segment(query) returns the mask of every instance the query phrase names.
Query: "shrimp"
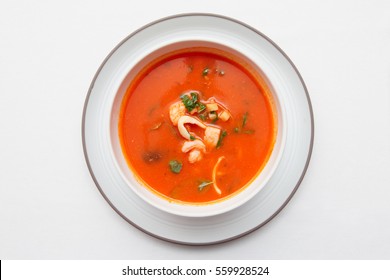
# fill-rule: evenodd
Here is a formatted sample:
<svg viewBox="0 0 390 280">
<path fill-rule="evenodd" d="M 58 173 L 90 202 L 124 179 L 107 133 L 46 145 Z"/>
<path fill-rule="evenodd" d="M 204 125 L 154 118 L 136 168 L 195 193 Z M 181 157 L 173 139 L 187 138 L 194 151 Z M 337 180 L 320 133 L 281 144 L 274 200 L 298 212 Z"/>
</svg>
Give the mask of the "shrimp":
<svg viewBox="0 0 390 280">
<path fill-rule="evenodd" d="M 198 149 L 194 149 L 190 151 L 188 159 L 190 163 L 194 163 L 201 160 L 203 157 L 203 156 L 202 152 Z"/>
<path fill-rule="evenodd" d="M 221 129 L 215 127 L 209 126 L 205 128 L 205 131 L 204 140 L 207 146 L 212 147 L 216 147 L 218 143 L 220 137 Z"/>
<path fill-rule="evenodd" d="M 187 124 L 194 124 L 204 129 L 206 129 L 206 125 L 204 124 L 200 121 L 192 117 L 188 116 L 181 116 L 178 120 L 177 126 L 178 124 L 178 129 L 180 133 L 185 139 L 190 140 L 191 136 L 191 135 L 185 127 L 184 125 Z"/>
<path fill-rule="evenodd" d="M 179 118 L 185 115 L 186 111 L 184 104 L 180 101 L 177 102 L 172 104 L 169 109 L 170 119 L 173 125 L 176 126 L 177 126 Z"/>
<path fill-rule="evenodd" d="M 197 139 L 193 141 L 185 141 L 182 147 L 182 152 L 186 153 L 194 149 L 197 149 L 203 152 L 207 151 L 206 150 L 206 147 L 204 143 L 201 140 Z"/>
<path fill-rule="evenodd" d="M 183 145 L 181 150 L 185 153 L 189 152 L 189 154 L 188 159 L 190 163 L 194 163 L 201 160 L 203 157 L 203 153 L 207 152 L 206 151 L 206 147 L 204 143 L 201 140 L 197 139 L 193 141 L 185 141 Z"/>
</svg>

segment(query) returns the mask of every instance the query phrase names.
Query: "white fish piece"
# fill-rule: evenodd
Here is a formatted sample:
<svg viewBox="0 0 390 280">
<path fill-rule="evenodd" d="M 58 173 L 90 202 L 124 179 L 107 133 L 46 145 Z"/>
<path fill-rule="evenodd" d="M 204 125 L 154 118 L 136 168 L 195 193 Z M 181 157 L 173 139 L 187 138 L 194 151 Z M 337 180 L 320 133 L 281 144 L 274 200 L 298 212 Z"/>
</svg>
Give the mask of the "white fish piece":
<svg viewBox="0 0 390 280">
<path fill-rule="evenodd" d="M 204 141 L 208 147 L 216 147 L 218 143 L 220 137 L 221 131 L 221 129 L 212 126 L 208 126 L 205 130 Z"/>
</svg>

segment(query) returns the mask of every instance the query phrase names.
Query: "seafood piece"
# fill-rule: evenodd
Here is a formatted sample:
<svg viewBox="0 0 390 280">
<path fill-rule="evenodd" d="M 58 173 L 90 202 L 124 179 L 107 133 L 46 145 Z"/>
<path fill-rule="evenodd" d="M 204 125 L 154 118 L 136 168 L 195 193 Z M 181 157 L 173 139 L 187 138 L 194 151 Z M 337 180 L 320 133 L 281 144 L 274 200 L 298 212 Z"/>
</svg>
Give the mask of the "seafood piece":
<svg viewBox="0 0 390 280">
<path fill-rule="evenodd" d="M 191 135 L 185 127 L 184 125 L 187 124 L 193 124 L 198 126 L 204 129 L 206 129 L 206 125 L 201 122 L 193 117 L 187 116 L 181 116 L 178 120 L 177 126 L 178 124 L 178 129 L 180 133 L 184 138 L 188 140 L 193 140 L 190 138 L 195 137 Z"/>
<path fill-rule="evenodd" d="M 193 141 L 185 141 L 182 147 L 181 151 L 185 153 L 186 153 L 194 149 L 197 149 L 203 152 L 207 151 L 206 150 L 206 147 L 204 143 L 201 140 L 197 139 Z"/>
<path fill-rule="evenodd" d="M 221 131 L 221 129 L 215 127 L 209 126 L 205 128 L 205 131 L 204 140 L 207 146 L 212 147 L 216 147 L 218 143 L 220 137 Z"/>
<path fill-rule="evenodd" d="M 221 191 L 217 185 L 217 183 L 216 179 L 218 172 L 217 174 L 217 170 L 222 160 L 226 159 L 224 158 L 226 157 L 222 156 L 220 157 L 219 157 L 215 165 L 214 166 L 212 176 L 212 180 L 214 184 L 213 185 L 216 192 L 217 192 L 220 196 L 222 192 Z"/>
<path fill-rule="evenodd" d="M 170 120 L 174 126 L 177 126 L 179 118 L 185 115 L 186 111 L 184 104 L 180 101 L 177 102 L 172 104 L 169 109 Z"/>
<path fill-rule="evenodd" d="M 203 153 L 198 149 L 195 149 L 191 150 L 188 157 L 188 161 L 191 163 L 194 163 L 200 161 L 203 157 Z"/>
</svg>

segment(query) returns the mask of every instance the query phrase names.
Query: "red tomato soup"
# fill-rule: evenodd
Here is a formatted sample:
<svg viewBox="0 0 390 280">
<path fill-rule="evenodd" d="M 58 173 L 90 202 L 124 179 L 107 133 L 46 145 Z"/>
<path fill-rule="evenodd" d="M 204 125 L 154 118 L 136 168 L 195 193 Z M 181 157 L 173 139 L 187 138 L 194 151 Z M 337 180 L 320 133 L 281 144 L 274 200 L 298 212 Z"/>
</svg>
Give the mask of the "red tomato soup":
<svg viewBox="0 0 390 280">
<path fill-rule="evenodd" d="M 200 203 L 213 202 L 235 194 L 247 186 L 261 171 L 269 158 L 273 148 L 277 132 L 275 111 L 269 88 L 261 77 L 247 65 L 231 54 L 209 48 L 186 49 L 169 54 L 148 64 L 129 85 L 122 103 L 119 121 L 119 135 L 123 152 L 129 166 L 143 185 L 169 200 L 188 203 Z"/>
</svg>

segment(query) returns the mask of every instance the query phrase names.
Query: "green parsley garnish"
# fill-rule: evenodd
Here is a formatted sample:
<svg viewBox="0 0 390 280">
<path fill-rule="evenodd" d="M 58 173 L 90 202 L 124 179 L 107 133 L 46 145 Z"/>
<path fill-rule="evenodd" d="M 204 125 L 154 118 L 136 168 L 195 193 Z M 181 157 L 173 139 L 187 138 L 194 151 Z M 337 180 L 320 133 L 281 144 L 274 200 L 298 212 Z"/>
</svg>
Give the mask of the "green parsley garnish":
<svg viewBox="0 0 390 280">
<path fill-rule="evenodd" d="M 242 126 L 242 128 L 246 125 L 248 117 L 248 112 L 246 112 L 243 117 Z"/>
<path fill-rule="evenodd" d="M 206 121 L 206 117 L 207 118 L 204 114 L 199 114 L 198 116 L 202 121 Z"/>
<path fill-rule="evenodd" d="M 234 133 L 252 134 L 256 133 L 255 132 L 255 130 L 251 129 L 244 129 L 245 125 L 247 124 L 248 118 L 248 112 L 246 112 L 243 116 L 242 120 L 241 125 L 239 125 L 233 129 Z"/>
<path fill-rule="evenodd" d="M 203 111 L 207 108 L 205 104 L 204 106 L 204 104 L 199 102 L 198 104 L 197 102 L 198 111 L 199 113 Z"/>
<path fill-rule="evenodd" d="M 196 92 L 191 92 L 190 94 L 193 102 L 194 102 L 195 105 L 198 101 L 198 94 Z"/>
<path fill-rule="evenodd" d="M 200 113 L 205 111 L 207 107 L 206 106 L 206 105 L 200 102 L 199 101 L 199 96 L 197 92 L 192 92 L 191 91 L 190 96 L 188 94 L 184 94 L 180 97 L 182 101 L 182 102 L 187 110 L 187 111 L 191 113 L 194 109 L 197 109 L 197 112 Z"/>
<path fill-rule="evenodd" d="M 201 191 L 207 186 L 213 184 L 213 182 L 211 181 L 202 181 L 198 186 L 198 190 Z"/>
<path fill-rule="evenodd" d="M 198 97 L 197 98 L 197 93 L 191 92 L 191 97 L 190 97 L 186 94 L 185 94 L 180 97 L 184 105 L 189 112 L 190 112 L 194 109 L 195 109 L 197 103 Z"/>
<path fill-rule="evenodd" d="M 172 172 L 176 174 L 180 173 L 180 172 L 182 168 L 182 163 L 179 161 L 175 160 L 171 160 L 169 163 L 169 165 L 171 172 Z"/>
<path fill-rule="evenodd" d="M 224 138 L 227 136 L 227 132 L 225 130 L 223 131 L 222 132 L 217 143 L 216 148 L 220 148 L 221 147 L 223 143 L 222 143 Z"/>
</svg>

